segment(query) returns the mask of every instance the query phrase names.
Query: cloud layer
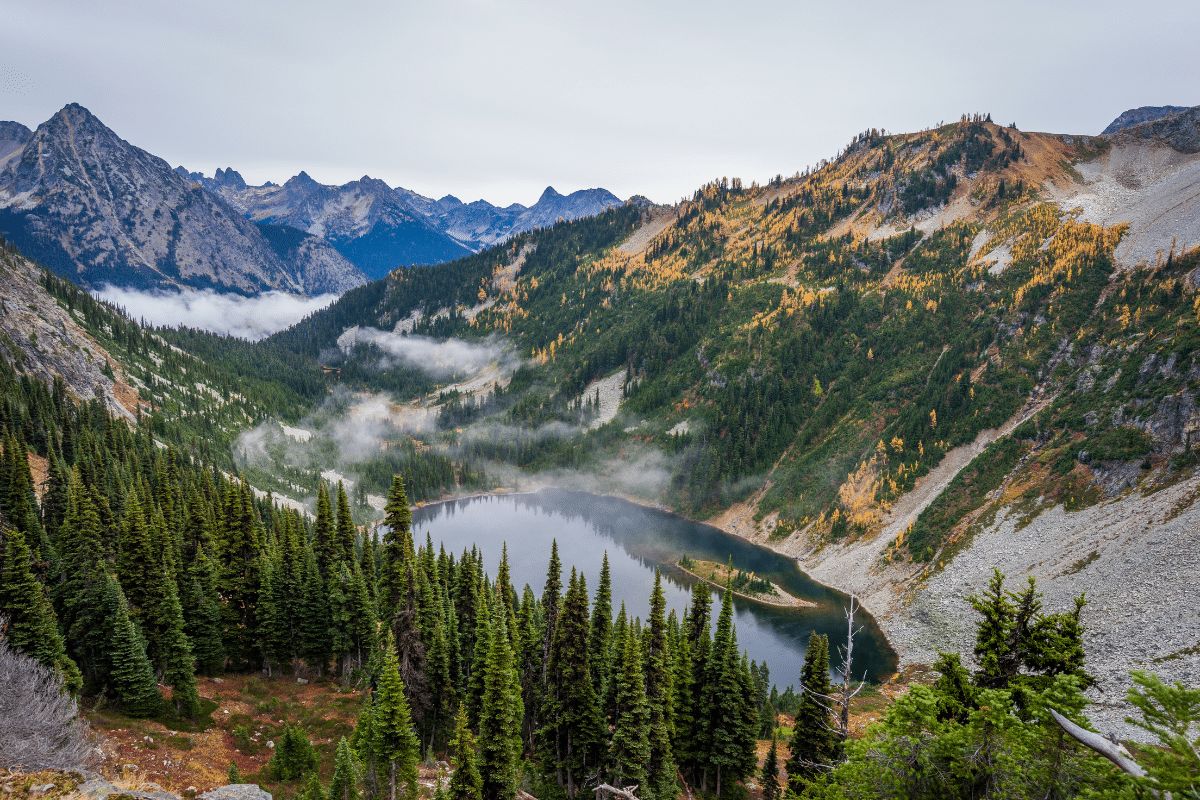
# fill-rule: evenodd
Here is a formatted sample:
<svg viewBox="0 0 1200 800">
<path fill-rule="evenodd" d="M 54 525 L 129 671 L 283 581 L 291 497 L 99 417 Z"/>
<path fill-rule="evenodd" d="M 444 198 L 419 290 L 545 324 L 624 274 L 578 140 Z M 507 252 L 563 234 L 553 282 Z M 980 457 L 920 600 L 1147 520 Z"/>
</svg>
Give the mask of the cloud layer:
<svg viewBox="0 0 1200 800">
<path fill-rule="evenodd" d="M 97 297 L 122 307 L 135 319 L 142 319 L 154 325 L 192 327 L 252 340 L 258 340 L 300 321 L 303 317 L 332 303 L 338 296 L 334 294 L 325 294 L 312 297 L 273 291 L 250 297 L 221 293 L 208 289 L 190 289 L 179 291 L 142 291 L 108 285 L 95 292 Z"/>
<path fill-rule="evenodd" d="M 388 361 L 387 366 L 401 364 L 424 372 L 434 377 L 442 379 L 475 375 L 492 366 L 498 367 L 503 374 L 510 374 L 519 365 L 520 360 L 511 344 L 494 336 L 477 342 L 451 338 L 443 340 L 417 335 L 404 335 L 367 327 L 354 326 L 345 330 L 336 342 L 345 354 L 361 345 L 372 345 L 378 348 Z"/>
</svg>

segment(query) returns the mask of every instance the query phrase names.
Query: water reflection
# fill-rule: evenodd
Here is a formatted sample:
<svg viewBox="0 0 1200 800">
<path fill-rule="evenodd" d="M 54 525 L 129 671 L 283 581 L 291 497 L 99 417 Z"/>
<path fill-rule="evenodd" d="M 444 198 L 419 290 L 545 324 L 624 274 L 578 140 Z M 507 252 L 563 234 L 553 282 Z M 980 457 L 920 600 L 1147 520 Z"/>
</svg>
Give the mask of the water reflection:
<svg viewBox="0 0 1200 800">
<path fill-rule="evenodd" d="M 662 569 L 667 606 L 682 616 L 688 606 L 693 578 L 676 566 L 681 556 L 722 563 L 732 559 L 734 566 L 767 577 L 793 595 L 817 604 L 803 609 L 774 607 L 735 597 L 734 604 L 739 644 L 755 660 L 769 664 L 772 679 L 780 688 L 797 682 L 807 640 L 811 630 L 830 635 L 832 645 L 845 637 L 844 595 L 814 582 L 801 571 L 794 560 L 709 526 L 615 498 L 550 488 L 535 493 L 481 496 L 425 506 L 414 511 L 414 529 L 420 540 L 427 533 L 455 554 L 476 544 L 484 555 L 486 569 L 493 577 L 499 562 L 502 543 L 507 542 L 513 583 L 519 592 L 526 582 L 541 594 L 552 540 L 557 539 L 565 574 L 574 566 L 586 575 L 590 596 L 594 596 L 603 551 L 608 552 L 612 575 L 614 612 L 623 602 L 630 614 L 646 618 L 655 568 Z M 862 615 L 863 630 L 856 642 L 855 671 L 875 681 L 895 671 L 896 657 L 872 619 Z"/>
</svg>

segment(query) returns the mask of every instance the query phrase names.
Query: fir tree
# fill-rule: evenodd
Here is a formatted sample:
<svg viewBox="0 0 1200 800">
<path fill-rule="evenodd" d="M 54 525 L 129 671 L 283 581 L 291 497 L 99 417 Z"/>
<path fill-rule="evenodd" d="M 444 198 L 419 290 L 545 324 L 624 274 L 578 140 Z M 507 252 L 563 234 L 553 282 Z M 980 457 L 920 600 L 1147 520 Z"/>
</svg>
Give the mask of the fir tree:
<svg viewBox="0 0 1200 800">
<path fill-rule="evenodd" d="M 610 782 L 618 786 L 634 785 L 643 786 L 647 784 L 646 767 L 651 757 L 651 747 L 648 732 L 651 716 L 646 696 L 640 649 L 640 637 L 631 626 L 626 626 L 621 644 L 621 658 L 619 666 L 613 673 L 615 708 L 614 724 L 608 754 Z"/>
<path fill-rule="evenodd" d="M 158 691 L 153 669 L 145 651 L 144 640 L 129 615 L 128 604 L 116 579 L 109 576 L 105 590 L 105 608 L 109 621 L 109 642 L 107 650 L 111 667 L 109 677 L 110 686 L 125 713 L 134 717 L 154 716 L 162 709 L 162 699 Z"/>
<path fill-rule="evenodd" d="M 610 650 L 610 639 L 613 623 L 611 573 L 606 551 L 603 558 L 592 614 L 588 643 L 590 664 L 596 693 L 599 698 L 611 699 L 609 680 L 613 659 Z M 604 703 L 604 708 L 608 712 L 610 703 Z"/>
<path fill-rule="evenodd" d="M 225 655 L 222 637 L 220 604 L 217 596 L 215 566 L 203 546 L 198 546 L 180 585 L 180 600 L 183 607 L 185 622 L 185 631 L 192 645 L 197 671 L 202 674 L 215 675 L 224 668 Z"/>
<path fill-rule="evenodd" d="M 313 772 L 308 775 L 308 780 L 303 791 L 297 796 L 297 800 L 328 800 L 321 784 L 318 772 Z"/>
<path fill-rule="evenodd" d="M 450 751 L 451 764 L 454 769 L 449 782 L 449 800 L 482 800 L 483 782 L 480 773 L 475 739 L 469 727 L 465 710 L 460 706 L 455 721 L 454 736 L 451 742 Z"/>
<path fill-rule="evenodd" d="M 483 777 L 483 800 L 512 800 L 516 791 L 522 745 L 520 733 L 524 712 L 520 691 L 520 683 L 501 599 L 496 600 L 495 629 L 490 637 L 480 712 L 479 734 L 480 744 L 480 770 Z"/>
<path fill-rule="evenodd" d="M 667 621 L 665 616 L 666 602 L 662 586 L 661 573 L 656 570 L 654 587 L 650 599 L 650 612 L 645 663 L 646 679 L 646 695 L 649 708 L 648 740 L 650 747 L 650 756 L 647 766 L 647 791 L 642 795 L 657 800 L 672 800 L 677 794 L 677 770 L 673 754 L 671 741 L 673 730 L 673 692 L 671 676 Z"/>
<path fill-rule="evenodd" d="M 298 725 L 288 724 L 284 729 L 274 749 L 269 765 L 270 774 L 278 781 L 295 781 L 317 770 L 317 754 L 305 732 Z"/>
<path fill-rule="evenodd" d="M 313 547 L 322 580 L 327 581 L 334 564 L 339 560 L 340 548 L 327 485 L 322 479 L 318 486 L 317 506 L 313 530 Z"/>
<path fill-rule="evenodd" d="M 199 713 L 200 705 L 195 676 L 195 662 L 190 644 L 185 633 L 183 613 L 173 580 L 168 577 L 163 582 L 165 596 L 160 599 L 156 614 L 160 621 L 159 656 L 163 678 L 172 688 L 172 702 L 178 715 L 193 718 Z M 164 563 L 163 572 L 168 569 Z"/>
<path fill-rule="evenodd" d="M 78 693 L 82 688 L 83 681 L 79 668 L 67 653 L 54 610 L 44 587 L 33 575 L 30 552 L 22 532 L 11 529 L 0 529 L 0 622 L 7 621 L 7 628 L 0 631 L 15 650 L 25 653 L 58 673 L 62 679 L 64 687 L 71 693 Z"/>
<path fill-rule="evenodd" d="M 809 638 L 800 679 L 802 692 L 795 720 L 790 757 L 787 763 L 788 783 L 791 791 L 798 794 L 802 793 L 807 783 L 828 769 L 837 756 L 839 740 L 830 706 L 831 687 L 829 673 L 829 638 L 814 631 Z"/>
<path fill-rule="evenodd" d="M 337 490 L 336 529 L 334 547 L 336 558 L 348 564 L 356 562 L 355 543 L 357 532 L 352 517 L 350 506 L 343 482 L 339 480 Z"/>
<path fill-rule="evenodd" d="M 604 724 L 590 668 L 587 644 L 589 626 L 587 588 L 585 579 L 572 568 L 549 657 L 546 686 L 543 699 L 542 760 L 547 773 L 570 798 L 577 797 L 589 775 L 597 769 L 603 749 Z"/>
<path fill-rule="evenodd" d="M 371 723 L 372 742 L 371 751 L 377 761 L 376 767 L 385 786 L 389 800 L 395 800 L 399 796 L 415 799 L 417 789 L 417 767 L 420 756 L 420 743 L 415 732 L 410 708 L 401 674 L 394 641 L 389 637 L 384 648 L 384 656 L 375 692 Z"/>
<path fill-rule="evenodd" d="M 328 796 L 328 800 L 358 800 L 359 796 L 358 785 L 358 765 L 349 743 L 343 736 L 339 741 L 336 749 L 334 773 L 331 782 Z"/>
<path fill-rule="evenodd" d="M 778 767 L 777 740 L 773 730 L 765 761 L 763 765 L 760 783 L 761 783 L 762 800 L 780 800 L 782 791 L 779 781 Z"/>
<path fill-rule="evenodd" d="M 739 655 L 732 615 L 732 591 L 727 587 L 722 596 L 722 605 L 706 668 L 701 704 L 708 714 L 708 739 L 710 743 L 701 784 L 706 785 L 711 770 L 715 779 L 715 792 L 719 796 L 735 783 L 750 774 L 756 765 L 755 738 L 757 710 L 753 702 L 753 689 L 748 672 L 748 666 Z"/>
<path fill-rule="evenodd" d="M 382 559 L 379 567 L 381 620 L 392 626 L 395 615 L 399 613 L 407 594 L 406 584 L 409 567 L 415 558 L 411 529 L 412 517 L 403 479 L 400 475 L 395 475 L 388 495 L 383 524 L 388 528 L 384 534 Z"/>
</svg>

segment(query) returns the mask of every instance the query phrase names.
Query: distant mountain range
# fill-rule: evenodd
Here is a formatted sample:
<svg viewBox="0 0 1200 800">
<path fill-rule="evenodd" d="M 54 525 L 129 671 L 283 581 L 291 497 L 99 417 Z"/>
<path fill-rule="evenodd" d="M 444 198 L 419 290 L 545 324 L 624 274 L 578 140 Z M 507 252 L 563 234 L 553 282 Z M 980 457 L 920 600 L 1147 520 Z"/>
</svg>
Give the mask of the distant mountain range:
<svg viewBox="0 0 1200 800">
<path fill-rule="evenodd" d="M 17 122 L 0 122 L 0 233 L 21 251 L 87 287 L 110 285 L 143 288 L 189 286 L 250 294 L 274 289 L 309 294 L 344 291 L 399 267 L 452 260 L 531 229 L 595 214 L 622 203 L 606 189 L 590 189 L 563 195 L 548 187 L 535 205 L 498 207 L 484 201 L 465 203 L 449 195 L 437 201 L 369 177 L 338 186 L 321 185 L 303 172 L 281 185 L 250 186 L 234 169 L 221 169 L 212 177 L 177 167 L 125 141 L 82 106 L 70 103 L 34 131 Z"/>
</svg>

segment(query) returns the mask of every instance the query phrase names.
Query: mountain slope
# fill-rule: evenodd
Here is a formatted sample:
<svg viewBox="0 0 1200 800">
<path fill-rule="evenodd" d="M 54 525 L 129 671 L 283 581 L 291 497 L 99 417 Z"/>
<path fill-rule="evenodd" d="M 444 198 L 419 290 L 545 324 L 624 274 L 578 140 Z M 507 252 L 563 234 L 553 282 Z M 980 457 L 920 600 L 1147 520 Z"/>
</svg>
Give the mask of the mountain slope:
<svg viewBox="0 0 1200 800">
<path fill-rule="evenodd" d="M 281 185 L 270 183 L 250 187 L 234 169 L 218 169 L 212 178 L 179 168 L 177 172 L 218 195 L 254 221 L 289 226 L 326 239 L 371 277 L 380 278 L 396 267 L 444 262 L 499 243 L 514 235 L 568 220 L 591 216 L 621 204 L 621 200 L 605 189 L 585 189 L 564 196 L 548 186 L 534 206 L 515 204 L 501 208 L 482 200 L 466 203 L 450 195 L 435 201 L 403 187 L 391 188 L 383 181 L 366 176 L 339 186 L 320 184 L 303 171 Z"/>
<path fill-rule="evenodd" d="M 929 584 L 981 590 L 988 562 L 1039 574 L 1057 599 L 1099 574 L 1110 584 L 1084 616 L 1105 692 L 1120 696 L 1135 651 L 1173 677 L 1196 677 L 1199 612 L 1188 590 L 1190 561 L 1162 567 L 1185 529 L 1170 520 L 1195 518 L 1200 392 L 1199 244 L 1200 194 L 1192 188 L 1198 157 L 1187 148 L 1188 111 L 1101 137 L 1022 132 L 976 117 L 915 134 L 863 133 L 835 159 L 806 174 L 753 187 L 722 178 L 673 209 L 626 208 L 517 237 L 507 245 L 433 270 L 411 270 L 354 293 L 274 341 L 342 366 L 344 379 L 365 385 L 397 385 L 401 369 L 346 329 L 378 328 L 375 340 L 397 352 L 412 335 L 511 342 L 525 360 L 510 382 L 413 398 L 443 415 L 432 443 L 505 465 L 535 484 L 581 470 L 593 486 L 662 502 L 803 558 L 807 570 L 838 587 L 860 592 L 893 632 L 910 631 L 906 659 L 926 660 L 939 628 L 924 609 Z M 1160 589 L 1191 621 L 1158 624 L 1153 605 L 1132 606 L 1122 587 L 1144 584 L 1157 572 L 1170 584 Z M 1037 545 L 1015 544 L 1010 558 L 984 557 L 1026 525 L 1046 526 Z M 1120 538 L 1096 539 L 1096 520 L 1108 512 L 1139 523 Z M 600 417 L 596 395 L 616 381 L 619 406 Z M 1104 630 L 1128 631 L 1150 631 L 1117 650 Z M 614 462 L 637 474 L 610 485 Z M 1140 495 L 1159 493 L 1170 503 L 1142 507 Z"/>
<path fill-rule="evenodd" d="M 200 286 L 244 292 L 272 289 L 311 293 L 342 290 L 363 282 L 360 272 L 320 243 L 302 253 L 296 262 L 281 259 L 255 227 L 221 199 L 190 184 L 158 158 L 122 140 L 82 106 L 68 104 L 9 153 L 0 172 L 0 232 L 24 252 L 62 274 L 94 288 L 106 284 L 143 287 Z"/>
</svg>

